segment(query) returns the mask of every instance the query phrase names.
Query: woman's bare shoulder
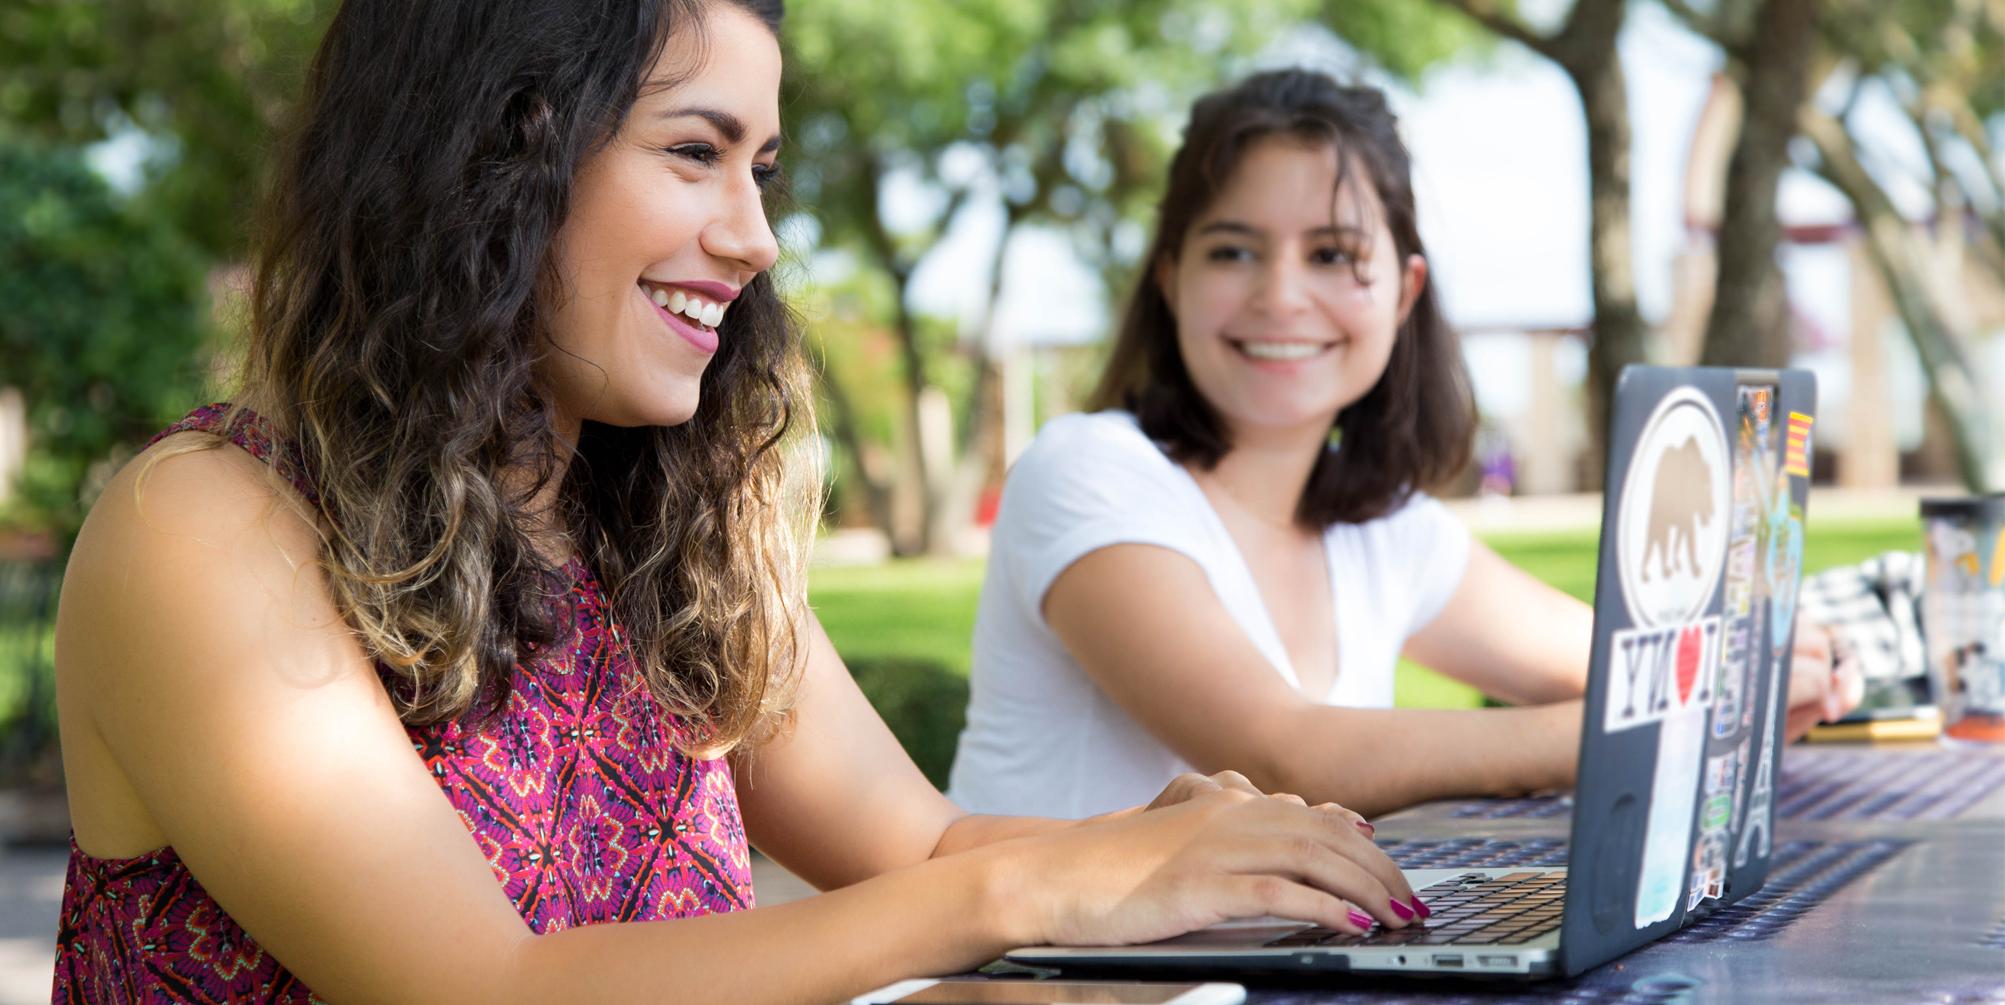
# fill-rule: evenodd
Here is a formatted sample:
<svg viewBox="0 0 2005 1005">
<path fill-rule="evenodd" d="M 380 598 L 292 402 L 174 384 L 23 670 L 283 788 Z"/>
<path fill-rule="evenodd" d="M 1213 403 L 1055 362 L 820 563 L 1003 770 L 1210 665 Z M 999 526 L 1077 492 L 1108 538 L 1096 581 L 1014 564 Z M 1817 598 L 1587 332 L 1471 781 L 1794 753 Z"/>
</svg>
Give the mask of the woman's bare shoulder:
<svg viewBox="0 0 2005 1005">
<path fill-rule="evenodd" d="M 132 460 L 110 480 L 89 514 L 70 555 L 58 611 L 57 639 L 58 671 L 63 676 L 117 674 L 123 683 L 146 668 L 197 667 L 202 662 L 177 658 L 177 649 L 195 647 L 214 650 L 253 639 L 271 646 L 270 625 L 276 614 L 309 625 L 335 618 L 317 562 L 319 535 L 306 504 L 257 458 L 198 433 L 182 433 L 162 440 Z"/>
</svg>

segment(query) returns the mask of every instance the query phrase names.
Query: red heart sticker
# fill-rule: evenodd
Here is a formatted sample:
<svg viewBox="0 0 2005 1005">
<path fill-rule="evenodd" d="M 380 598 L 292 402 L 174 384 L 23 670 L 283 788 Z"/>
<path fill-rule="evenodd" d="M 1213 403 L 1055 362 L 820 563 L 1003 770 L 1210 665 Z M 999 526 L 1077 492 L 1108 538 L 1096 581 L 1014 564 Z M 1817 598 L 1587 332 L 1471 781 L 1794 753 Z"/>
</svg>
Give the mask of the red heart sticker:
<svg viewBox="0 0 2005 1005">
<path fill-rule="evenodd" d="M 1697 679 L 1700 663 L 1703 634 L 1700 626 L 1695 625 L 1683 629 L 1680 634 L 1676 659 L 1676 681 L 1681 705 L 1688 705 Z"/>
</svg>

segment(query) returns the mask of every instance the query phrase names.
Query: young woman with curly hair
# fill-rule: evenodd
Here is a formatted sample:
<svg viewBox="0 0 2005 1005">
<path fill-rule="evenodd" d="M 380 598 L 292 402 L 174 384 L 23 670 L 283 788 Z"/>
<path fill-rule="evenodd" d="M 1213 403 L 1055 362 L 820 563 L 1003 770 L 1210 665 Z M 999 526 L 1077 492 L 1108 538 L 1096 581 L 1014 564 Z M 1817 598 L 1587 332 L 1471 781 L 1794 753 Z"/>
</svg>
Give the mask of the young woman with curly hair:
<svg viewBox="0 0 2005 1005">
<path fill-rule="evenodd" d="M 775 0 L 347 0 L 325 37 L 259 233 L 248 367 L 233 402 L 195 410 L 112 480 L 87 521 L 66 576 L 57 632 L 60 717 L 74 828 L 54 983 L 56 1000 L 829 1001 L 905 976 L 967 969 L 1018 943 L 1149 941 L 1236 916 L 1282 913 L 1345 929 L 1404 924 L 1412 892 L 1346 809 L 1262 796 L 1235 776 L 1176 781 L 1152 804 L 1088 822 L 969 816 L 928 786 L 856 689 L 804 602 L 803 556 L 819 490 L 792 456 L 808 425 L 800 348 L 768 273 L 778 257 L 763 190 L 778 170 L 779 10 Z M 830 893 L 753 911 L 751 845 Z"/>
</svg>

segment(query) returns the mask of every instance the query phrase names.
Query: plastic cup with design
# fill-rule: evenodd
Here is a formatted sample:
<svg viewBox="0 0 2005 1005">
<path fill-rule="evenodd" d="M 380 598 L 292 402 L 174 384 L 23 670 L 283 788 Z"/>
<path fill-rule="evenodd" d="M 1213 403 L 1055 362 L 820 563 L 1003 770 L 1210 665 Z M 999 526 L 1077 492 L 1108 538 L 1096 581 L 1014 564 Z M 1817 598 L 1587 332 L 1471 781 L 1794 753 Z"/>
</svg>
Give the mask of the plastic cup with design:
<svg viewBox="0 0 2005 1005">
<path fill-rule="evenodd" d="M 1960 742 L 2005 743 L 2005 494 L 1962 498 L 1922 500 L 1920 510 L 1925 540 L 1926 581 L 1922 601 L 1922 625 L 1931 692 L 1941 712 L 1944 738 Z"/>
</svg>

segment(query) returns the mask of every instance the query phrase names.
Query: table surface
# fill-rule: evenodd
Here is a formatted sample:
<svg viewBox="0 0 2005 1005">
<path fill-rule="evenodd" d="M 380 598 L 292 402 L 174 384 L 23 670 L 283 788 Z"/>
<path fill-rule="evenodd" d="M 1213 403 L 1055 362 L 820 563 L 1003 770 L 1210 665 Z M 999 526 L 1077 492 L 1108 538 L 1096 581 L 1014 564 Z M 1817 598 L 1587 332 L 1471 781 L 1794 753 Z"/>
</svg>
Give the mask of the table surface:
<svg viewBox="0 0 2005 1005">
<path fill-rule="evenodd" d="M 1571 980 L 1500 984 L 1453 980 L 1320 977 L 1314 985 L 1276 985 L 1245 978 L 1251 1005 L 1363 1002 L 1556 1002 L 1641 1004 L 1678 1002 L 1901 1002 L 2005 1003 L 2005 748 L 1797 745 L 1785 755 L 1778 789 L 1776 855 L 1769 881 L 1756 895 L 1659 941 Z M 1380 844 L 1405 867 L 1564 865 L 1571 804 L 1555 798 L 1432 803 L 1376 821 Z"/>
</svg>

